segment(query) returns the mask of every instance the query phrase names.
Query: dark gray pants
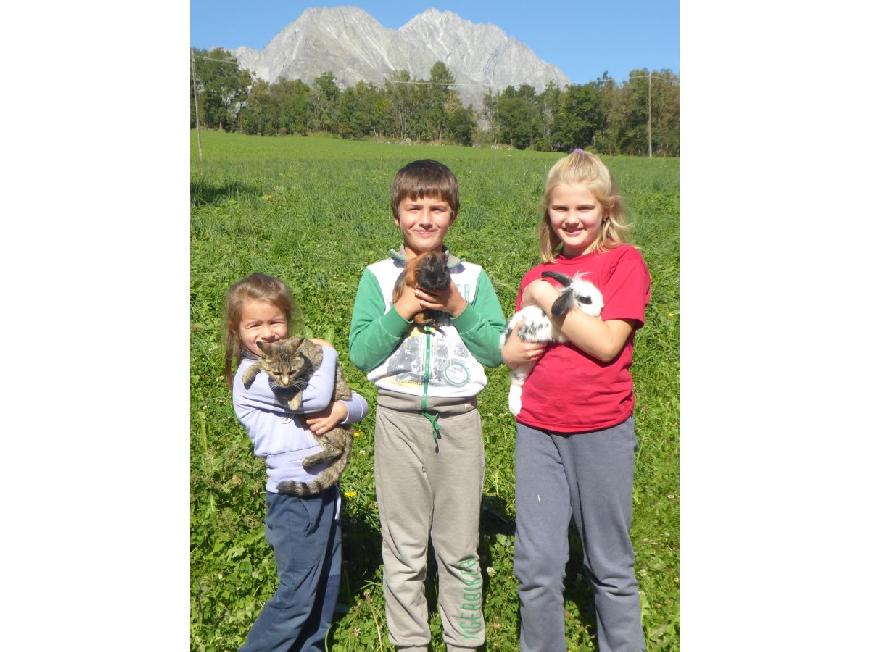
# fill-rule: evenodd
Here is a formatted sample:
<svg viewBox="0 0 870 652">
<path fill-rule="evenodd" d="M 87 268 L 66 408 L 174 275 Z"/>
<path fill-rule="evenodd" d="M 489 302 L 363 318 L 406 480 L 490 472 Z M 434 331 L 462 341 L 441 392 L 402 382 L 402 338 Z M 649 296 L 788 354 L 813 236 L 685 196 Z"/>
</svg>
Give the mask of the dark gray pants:
<svg viewBox="0 0 870 652">
<path fill-rule="evenodd" d="M 515 573 L 518 579 L 521 621 L 520 648 L 523 652 L 565 652 L 564 591 L 565 568 L 569 555 L 568 530 L 572 516 L 583 542 L 585 570 L 593 585 L 598 631 L 599 649 L 603 652 L 634 652 L 645 649 L 640 618 L 638 587 L 634 572 L 634 555 L 629 535 L 632 515 L 632 487 L 636 442 L 633 417 L 616 426 L 594 432 L 565 435 L 538 430 L 517 423 L 515 463 L 517 530 L 515 553 Z"/>
</svg>

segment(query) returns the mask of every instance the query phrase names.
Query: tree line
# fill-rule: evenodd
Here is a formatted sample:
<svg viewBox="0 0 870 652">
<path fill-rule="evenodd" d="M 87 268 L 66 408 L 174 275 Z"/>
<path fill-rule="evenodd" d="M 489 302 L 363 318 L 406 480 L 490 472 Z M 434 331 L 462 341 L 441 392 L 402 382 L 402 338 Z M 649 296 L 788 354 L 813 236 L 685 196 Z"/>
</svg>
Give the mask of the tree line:
<svg viewBox="0 0 870 652">
<path fill-rule="evenodd" d="M 405 70 L 394 72 L 381 88 L 365 81 L 341 90 L 332 72 L 324 72 L 309 85 L 298 79 L 268 83 L 239 68 L 237 60 L 227 51 L 219 48 L 208 51 L 194 49 L 191 82 L 191 128 L 198 118 L 202 127 L 259 135 L 327 133 L 346 138 L 375 137 L 416 141 L 444 141 L 467 145 L 503 145 L 547 151 L 567 151 L 576 147 L 590 148 L 605 154 L 647 155 L 649 148 L 647 122 L 651 122 L 651 147 L 654 155 L 679 156 L 679 78 L 668 70 L 633 70 L 622 84 L 605 74 L 592 82 L 559 87 L 552 81 L 539 94 L 531 85 L 509 86 L 498 92 L 488 91 L 479 110 L 463 103 L 454 87 L 455 79 L 443 61 L 432 66 L 427 80 L 414 78 Z"/>
</svg>

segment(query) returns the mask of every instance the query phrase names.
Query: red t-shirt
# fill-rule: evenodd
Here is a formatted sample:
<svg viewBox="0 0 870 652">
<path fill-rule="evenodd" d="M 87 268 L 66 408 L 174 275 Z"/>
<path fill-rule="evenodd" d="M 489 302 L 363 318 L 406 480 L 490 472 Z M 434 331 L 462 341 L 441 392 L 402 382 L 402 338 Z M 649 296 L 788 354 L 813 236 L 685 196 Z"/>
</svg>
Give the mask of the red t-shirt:
<svg viewBox="0 0 870 652">
<path fill-rule="evenodd" d="M 522 408 L 516 419 L 521 423 L 539 429 L 567 433 L 592 431 L 617 425 L 630 416 L 634 405 L 633 385 L 629 369 L 632 360 L 634 332 L 618 356 L 609 363 L 605 364 L 584 353 L 569 342 L 550 344 L 524 383 L 522 391 Z M 556 271 L 571 277 L 580 272 L 585 272 L 584 280 L 591 282 L 602 292 L 604 305 L 601 315 L 602 320 L 622 319 L 635 321 L 636 329 L 643 325 L 645 308 L 650 299 L 650 276 L 646 265 L 637 249 L 629 245 L 620 245 L 610 250 L 568 258 L 559 255 L 552 263 L 540 264 L 530 270 L 522 279 L 516 305 L 518 310 L 525 287 L 547 270 Z M 562 287 L 550 279 L 546 279 L 558 287 Z"/>
</svg>

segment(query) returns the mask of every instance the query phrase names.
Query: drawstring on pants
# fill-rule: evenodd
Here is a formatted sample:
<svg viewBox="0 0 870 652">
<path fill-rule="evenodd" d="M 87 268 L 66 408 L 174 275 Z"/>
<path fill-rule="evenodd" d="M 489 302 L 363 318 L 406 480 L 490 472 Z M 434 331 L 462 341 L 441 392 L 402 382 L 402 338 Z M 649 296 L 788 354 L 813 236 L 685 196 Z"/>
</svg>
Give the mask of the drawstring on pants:
<svg viewBox="0 0 870 652">
<path fill-rule="evenodd" d="M 421 402 L 421 414 L 429 421 L 432 426 L 433 432 L 433 438 L 435 442 L 436 452 L 438 449 L 438 439 L 441 437 L 440 432 L 440 427 L 437 422 L 439 414 L 428 409 L 428 390 L 430 374 L 430 343 L 433 330 L 431 326 L 425 325 L 424 330 L 426 341 L 426 348 L 424 370 L 423 394 Z"/>
</svg>

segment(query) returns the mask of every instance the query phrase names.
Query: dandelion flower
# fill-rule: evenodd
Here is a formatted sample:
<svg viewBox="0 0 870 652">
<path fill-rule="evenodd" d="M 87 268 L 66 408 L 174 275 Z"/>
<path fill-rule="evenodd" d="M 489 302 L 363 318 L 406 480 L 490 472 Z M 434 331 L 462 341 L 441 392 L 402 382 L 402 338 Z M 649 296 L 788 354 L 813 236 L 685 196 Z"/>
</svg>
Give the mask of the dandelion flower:
<svg viewBox="0 0 870 652">
<path fill-rule="evenodd" d="M 349 491 L 344 492 L 345 497 L 349 498 L 353 498 L 357 495 L 356 491 L 351 490 Z"/>
</svg>

